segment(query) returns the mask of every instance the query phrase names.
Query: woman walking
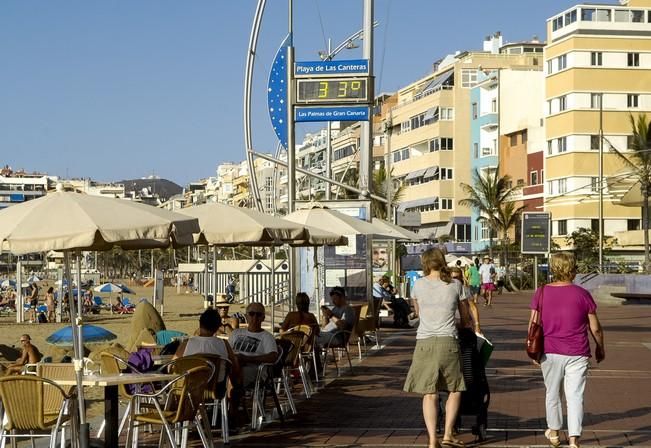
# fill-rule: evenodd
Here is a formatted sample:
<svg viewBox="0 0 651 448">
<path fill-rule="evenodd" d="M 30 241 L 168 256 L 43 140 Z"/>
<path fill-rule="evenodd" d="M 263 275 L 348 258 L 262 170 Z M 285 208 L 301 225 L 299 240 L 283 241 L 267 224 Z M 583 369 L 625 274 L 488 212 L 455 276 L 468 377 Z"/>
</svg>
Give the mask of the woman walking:
<svg viewBox="0 0 651 448">
<path fill-rule="evenodd" d="M 583 409 L 583 397 L 591 353 L 588 335 L 588 330 L 596 343 L 595 356 L 597 363 L 605 359 L 604 334 L 596 314 L 596 304 L 588 291 L 572 283 L 576 274 L 576 261 L 571 253 L 562 252 L 551 255 L 551 272 L 555 281 L 538 289 L 532 300 L 529 327 L 538 320 L 538 312 L 542 309 L 540 320 L 544 334 L 544 353 L 540 362 L 546 389 L 546 416 L 548 429 L 544 432 L 552 447 L 560 446 L 560 432 L 563 422 L 563 412 L 560 391 L 562 382 L 567 404 L 567 420 L 569 440 L 569 448 L 578 448 L 582 431 Z"/>
<path fill-rule="evenodd" d="M 464 443 L 453 436 L 453 431 L 459 408 L 462 391 L 466 389 L 461 369 L 455 312 L 459 311 L 463 327 L 469 321 L 467 299 L 462 292 L 462 284 L 452 280 L 442 252 L 437 249 L 429 249 L 422 254 L 422 265 L 425 276 L 415 282 L 411 297 L 414 301 L 416 312 L 420 319 L 412 362 L 404 387 L 405 392 L 415 392 L 423 394 L 423 414 L 429 437 L 429 448 L 448 447 L 463 447 Z M 449 391 L 449 396 L 446 404 L 445 421 L 445 432 L 441 441 L 437 441 L 438 391 Z"/>
</svg>

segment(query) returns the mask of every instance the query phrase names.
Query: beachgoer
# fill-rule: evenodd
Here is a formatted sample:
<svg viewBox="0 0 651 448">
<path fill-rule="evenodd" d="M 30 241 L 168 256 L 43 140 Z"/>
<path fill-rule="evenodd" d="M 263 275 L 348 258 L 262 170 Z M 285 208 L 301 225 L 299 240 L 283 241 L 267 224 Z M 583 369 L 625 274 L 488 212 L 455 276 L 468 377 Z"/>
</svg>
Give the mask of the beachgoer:
<svg viewBox="0 0 651 448">
<path fill-rule="evenodd" d="M 193 336 L 181 342 L 173 358 L 198 354 L 207 354 L 216 355 L 231 362 L 231 377 L 236 379 L 239 375 L 239 363 L 228 341 L 214 336 L 221 324 L 221 320 L 219 314 L 216 310 L 209 308 L 202 313 L 199 320 L 199 328 L 198 335 Z M 225 370 L 216 373 L 220 382 L 223 379 Z"/>
<path fill-rule="evenodd" d="M 27 334 L 23 334 L 20 338 L 20 342 L 22 346 L 22 350 L 21 357 L 16 362 L 9 365 L 5 373 L 7 375 L 20 374 L 26 364 L 33 364 L 37 363 L 41 360 L 42 356 L 37 347 L 31 343 L 31 337 Z"/>
<path fill-rule="evenodd" d="M 463 292 L 463 297 L 466 297 L 469 309 L 469 313 L 472 319 L 472 322 L 467 322 L 472 324 L 471 327 L 475 332 L 481 334 L 481 330 L 479 314 L 478 308 L 475 302 L 471 300 L 472 295 L 468 287 L 465 283 L 465 281 L 462 270 L 456 266 L 450 269 L 452 279 L 456 280 L 462 284 Z"/>
<path fill-rule="evenodd" d="M 503 289 L 505 284 L 506 274 L 506 268 L 503 266 L 499 266 L 497 267 L 496 268 L 496 286 L 498 295 L 501 295 L 503 293 Z"/>
<path fill-rule="evenodd" d="M 31 282 L 29 285 L 31 289 L 31 292 L 27 299 L 30 306 L 29 315 L 30 313 L 30 322 L 37 322 L 37 317 L 36 310 L 38 306 L 38 298 L 39 288 L 35 282 Z"/>
<path fill-rule="evenodd" d="M 45 298 L 45 303 L 47 307 L 47 311 L 48 315 L 47 318 L 48 322 L 55 322 L 56 318 L 56 305 L 54 295 L 54 287 L 49 287 L 46 293 Z"/>
<path fill-rule="evenodd" d="M 291 329 L 299 325 L 307 325 L 311 327 L 312 333 L 318 335 L 320 330 L 318 320 L 314 314 L 309 312 L 310 298 L 305 292 L 299 292 L 296 296 L 295 303 L 298 311 L 292 311 L 287 314 L 284 320 L 281 324 L 280 333 L 284 333 Z"/>
<path fill-rule="evenodd" d="M 542 301 L 542 312 L 541 319 L 544 335 L 544 352 L 540 364 L 546 388 L 546 418 L 548 428 L 544 434 L 554 448 L 560 446 L 559 432 L 563 423 L 563 414 L 560 390 L 562 385 L 566 399 L 569 442 L 569 448 L 578 448 L 582 433 L 583 407 L 583 398 L 591 353 L 588 335 L 588 330 L 596 343 L 595 358 L 598 363 L 605 360 L 604 334 L 596 312 L 597 306 L 589 292 L 581 287 L 572 283 L 576 275 L 576 261 L 573 254 L 566 252 L 560 252 L 552 255 L 550 264 L 554 282 L 538 288 L 532 299 L 529 326 L 538 319 L 538 312 Z"/>
<path fill-rule="evenodd" d="M 479 258 L 476 257 L 473 264 L 470 265 L 467 270 L 467 278 L 468 284 L 473 301 L 476 305 L 481 289 L 481 276 L 479 272 L 480 264 Z"/>
<path fill-rule="evenodd" d="M 452 280 L 444 255 L 439 249 L 432 248 L 425 251 L 421 256 L 422 265 L 425 277 L 416 280 L 412 293 L 417 313 L 420 319 L 412 362 L 404 386 L 405 391 L 423 394 L 423 414 L 429 438 L 429 448 L 436 448 L 440 446 L 463 447 L 463 443 L 454 436 L 454 428 L 461 400 L 461 392 L 466 389 L 461 367 L 455 313 L 459 311 L 462 326 L 466 326 L 469 319 L 467 301 L 463 294 L 461 283 Z M 437 437 L 438 391 L 448 391 L 449 395 L 446 404 L 444 437 L 439 441 Z"/>
<path fill-rule="evenodd" d="M 495 286 L 494 282 L 495 276 L 495 268 L 491 261 L 490 256 L 484 256 L 482 265 L 479 268 L 479 273 L 481 277 L 481 293 L 484 299 L 484 306 L 492 307 L 493 290 L 495 292 Z"/>
<path fill-rule="evenodd" d="M 217 299 L 215 305 L 221 319 L 221 323 L 217 331 L 217 335 L 224 335 L 229 336 L 235 329 L 239 328 L 240 322 L 236 317 L 229 316 L 229 303 L 225 294 L 220 294 Z"/>
<path fill-rule="evenodd" d="M 330 298 L 335 306 L 331 309 L 325 306 L 320 307 L 326 322 L 316 340 L 318 346 L 323 347 L 330 345 L 341 345 L 344 341 L 344 333 L 339 333 L 341 330 L 352 331 L 355 324 L 356 317 L 354 309 L 348 305 L 344 288 L 337 286 L 330 291 Z"/>
<path fill-rule="evenodd" d="M 272 363 L 276 361 L 277 355 L 277 348 L 275 340 L 272 334 L 262 328 L 262 323 L 265 318 L 265 308 L 261 303 L 253 302 L 247 306 L 246 313 L 246 317 L 248 324 L 248 328 L 240 328 L 234 329 L 229 338 L 229 342 L 238 358 L 241 374 L 239 384 L 245 388 L 252 386 L 255 382 L 257 374 L 258 365 L 262 363 Z"/>
</svg>

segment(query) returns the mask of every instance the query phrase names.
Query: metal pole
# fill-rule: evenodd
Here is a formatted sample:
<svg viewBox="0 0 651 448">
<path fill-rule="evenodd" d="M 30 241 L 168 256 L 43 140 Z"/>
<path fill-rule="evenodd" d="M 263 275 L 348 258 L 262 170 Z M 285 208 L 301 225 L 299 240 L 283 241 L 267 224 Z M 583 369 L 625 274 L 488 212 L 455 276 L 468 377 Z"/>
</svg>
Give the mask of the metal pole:
<svg viewBox="0 0 651 448">
<path fill-rule="evenodd" d="M 204 285 L 204 308 L 208 308 L 210 305 L 208 301 L 208 292 L 209 294 L 208 287 L 209 276 L 208 267 L 208 261 L 209 249 L 207 245 L 205 246 L 204 265 L 204 276 L 203 281 Z"/>
<path fill-rule="evenodd" d="M 24 297 L 22 293 L 22 264 L 18 255 L 16 263 L 16 317 L 17 323 L 22 323 L 24 320 Z"/>
<path fill-rule="evenodd" d="M 271 279 L 271 285 L 270 289 L 271 295 L 271 332 L 273 333 L 275 330 L 275 309 L 276 291 L 275 266 L 276 262 L 275 261 L 275 247 L 271 245 L 271 271 L 270 275 Z"/>
<path fill-rule="evenodd" d="M 360 144 L 360 153 L 359 186 L 362 191 L 360 198 L 367 199 L 371 191 L 373 191 L 372 185 L 373 133 L 372 118 L 369 117 L 369 121 L 362 121 Z M 373 13 L 374 0 L 364 0 L 363 23 L 363 58 L 368 60 L 369 76 L 369 85 L 370 98 L 374 99 L 373 55 Z M 371 215 L 366 218 L 370 221 Z"/>
<path fill-rule="evenodd" d="M 392 207 L 393 185 L 391 175 L 391 145 L 392 123 L 392 109 L 390 108 L 388 113 L 388 117 L 385 123 L 385 180 L 387 184 L 386 193 L 386 212 L 387 220 L 397 224 L 397 220 L 394 219 L 394 215 L 392 212 Z"/>
<path fill-rule="evenodd" d="M 74 365 L 78 387 L 77 389 L 80 424 L 79 434 L 80 444 L 82 448 L 88 447 L 89 443 L 89 425 L 86 419 L 85 398 L 81 384 L 83 377 L 84 347 L 83 344 L 83 302 L 81 286 L 81 252 L 76 250 L 76 272 L 77 294 L 77 308 L 74 319 L 71 323 L 73 330 L 73 336 L 76 340 L 76 345 Z M 74 306 L 74 297 L 70 297 L 69 303 Z M 72 281 L 69 281 L 69 285 L 72 285 Z M 71 286 L 68 291 L 72 291 Z"/>
<path fill-rule="evenodd" d="M 326 151 L 326 177 L 332 178 L 332 122 L 327 120 Z M 325 200 L 331 200 L 331 184 L 327 183 L 326 185 L 326 189 Z M 331 40 L 329 37 L 328 42 L 328 47 L 327 49 L 328 59 L 331 59 Z"/>
<path fill-rule="evenodd" d="M 293 35 L 293 0 L 288 0 L 288 22 L 289 44 L 287 48 L 287 113 L 286 117 L 287 121 L 287 144 L 288 166 L 288 208 L 289 214 L 295 210 L 296 188 L 296 159 L 295 136 L 294 107 L 294 90 L 293 86 L 294 80 L 294 58 Z"/>
<path fill-rule="evenodd" d="M 599 94 L 600 101 L 599 110 L 599 164 L 598 162 L 599 170 L 599 180 L 598 184 L 599 194 L 599 217 L 598 230 L 599 234 L 598 253 L 599 273 L 603 273 L 603 252 L 604 230 L 604 198 L 603 194 L 604 186 L 603 159 L 603 142 L 604 138 L 603 129 L 603 92 Z"/>
</svg>

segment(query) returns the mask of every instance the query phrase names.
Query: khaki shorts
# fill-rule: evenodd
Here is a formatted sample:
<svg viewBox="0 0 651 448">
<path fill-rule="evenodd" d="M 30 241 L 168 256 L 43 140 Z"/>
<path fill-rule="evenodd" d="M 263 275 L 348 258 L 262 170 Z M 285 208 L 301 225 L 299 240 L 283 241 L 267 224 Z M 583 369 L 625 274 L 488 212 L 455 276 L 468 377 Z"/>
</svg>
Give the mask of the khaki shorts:
<svg viewBox="0 0 651 448">
<path fill-rule="evenodd" d="M 460 353 L 457 338 L 445 336 L 443 337 L 432 337 L 425 339 L 417 340 L 412 361 L 403 390 L 407 392 L 414 392 L 424 394 L 431 394 L 440 391 L 456 392 L 466 390 L 461 368 Z"/>
</svg>

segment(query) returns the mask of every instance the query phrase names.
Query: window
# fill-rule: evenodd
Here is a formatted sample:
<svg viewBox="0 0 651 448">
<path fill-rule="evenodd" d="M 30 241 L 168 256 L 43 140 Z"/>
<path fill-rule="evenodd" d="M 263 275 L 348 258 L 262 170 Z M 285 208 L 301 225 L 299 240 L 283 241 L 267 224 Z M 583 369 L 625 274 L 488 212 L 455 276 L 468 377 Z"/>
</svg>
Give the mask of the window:
<svg viewBox="0 0 651 448">
<path fill-rule="evenodd" d="M 628 53 L 627 56 L 627 66 L 630 67 L 639 67 L 640 61 L 639 57 L 639 53 Z"/>
<path fill-rule="evenodd" d="M 594 232 L 598 232 L 599 230 L 599 219 L 591 219 L 591 230 Z"/>
<path fill-rule="evenodd" d="M 510 142 L 510 146 L 516 146 L 518 143 L 518 134 L 516 133 L 509 136 Z"/>
<path fill-rule="evenodd" d="M 630 231 L 640 230 L 641 228 L 639 219 L 627 219 L 627 230 Z"/>
<path fill-rule="evenodd" d="M 558 17 L 553 19 L 552 21 L 552 25 L 553 31 L 555 31 L 563 27 L 563 17 L 562 15 Z"/>
<path fill-rule="evenodd" d="M 441 120 L 453 120 L 454 118 L 454 109 L 452 108 L 441 108 Z"/>
<path fill-rule="evenodd" d="M 611 20 L 611 10 L 609 9 L 597 9 L 596 14 L 596 20 L 602 22 L 610 22 Z"/>
<path fill-rule="evenodd" d="M 582 8 L 581 13 L 581 20 L 584 21 L 595 21 L 596 19 L 596 9 L 592 8 Z"/>
<path fill-rule="evenodd" d="M 547 153 L 548 155 L 552 155 L 553 151 L 553 147 L 552 140 L 548 140 L 547 143 Z"/>
<path fill-rule="evenodd" d="M 598 177 L 591 177 L 591 183 L 590 188 L 592 192 L 598 192 L 599 190 L 599 181 Z"/>
<path fill-rule="evenodd" d="M 567 150 L 567 142 L 566 137 L 562 137 L 558 139 L 558 151 L 559 153 L 566 152 Z"/>
<path fill-rule="evenodd" d="M 461 83 L 463 88 L 470 88 L 474 87 L 477 83 L 477 69 L 461 69 Z"/>
<path fill-rule="evenodd" d="M 554 195 L 554 190 L 555 192 L 554 186 L 554 182 L 552 181 L 548 181 L 547 186 L 548 194 L 550 195 Z"/>
<path fill-rule="evenodd" d="M 547 73 L 549 74 L 553 73 L 553 60 L 548 60 L 547 63 Z"/>
<path fill-rule="evenodd" d="M 450 168 L 440 168 L 440 179 L 443 180 L 452 180 L 453 178 L 453 170 Z"/>
<path fill-rule="evenodd" d="M 548 111 L 548 115 L 552 115 L 552 101 L 550 100 L 547 101 Z"/>
<path fill-rule="evenodd" d="M 432 152 L 439 151 L 440 149 L 440 143 L 439 139 L 434 139 L 429 141 L 429 151 Z"/>
<path fill-rule="evenodd" d="M 567 192 L 567 179 L 559 179 L 558 182 L 558 192 L 559 194 L 563 194 Z"/>
<path fill-rule="evenodd" d="M 473 104 L 472 102 L 472 117 L 473 119 L 477 119 L 478 117 L 478 105 L 475 101 Z"/>
<path fill-rule="evenodd" d="M 567 68 L 567 55 L 562 55 L 557 58 L 558 60 L 558 69 L 559 71 Z"/>
<path fill-rule="evenodd" d="M 540 183 L 542 184 L 544 180 L 544 171 L 542 168 L 540 171 Z"/>
<path fill-rule="evenodd" d="M 602 94 L 598 93 L 591 93 L 590 96 L 591 104 L 591 108 L 594 109 L 599 109 L 601 108 Z"/>
<path fill-rule="evenodd" d="M 497 99 L 492 99 L 491 104 L 491 111 L 492 113 L 496 113 L 497 111 Z"/>
<path fill-rule="evenodd" d="M 409 148 L 406 148 L 402 150 L 402 160 L 406 160 L 410 158 L 410 152 Z"/>
<path fill-rule="evenodd" d="M 627 138 L 627 144 L 626 149 L 632 149 L 634 145 L 634 135 L 628 135 Z"/>
<path fill-rule="evenodd" d="M 411 130 L 410 125 L 411 125 L 410 121 L 406 121 L 401 123 L 401 127 L 400 131 L 401 133 L 410 131 Z"/>
<path fill-rule="evenodd" d="M 637 94 L 628 94 L 627 97 L 627 107 L 631 108 L 635 108 L 639 107 L 639 95 Z"/>
<path fill-rule="evenodd" d="M 603 64 L 603 57 L 602 59 L 603 53 L 601 52 L 591 52 L 591 65 L 594 66 L 602 66 Z"/>
<path fill-rule="evenodd" d="M 565 24 L 566 26 L 572 23 L 576 22 L 577 18 L 577 10 L 573 10 L 565 14 Z"/>
<path fill-rule="evenodd" d="M 445 150 L 452 151 L 453 149 L 453 138 L 442 138 L 440 139 L 441 143 L 441 150 Z"/>
<path fill-rule="evenodd" d="M 530 184 L 528 185 L 537 185 L 538 183 L 538 172 L 536 171 L 531 171 L 530 174 Z"/>
<path fill-rule="evenodd" d="M 567 220 L 559 220 L 558 223 L 558 235 L 566 235 L 567 233 Z"/>
<path fill-rule="evenodd" d="M 452 208 L 453 200 L 449 198 L 443 198 L 440 200 L 441 210 L 452 210 Z"/>
<path fill-rule="evenodd" d="M 559 111 L 563 111 L 567 109 L 567 98 L 564 94 L 564 96 L 559 97 Z"/>
<path fill-rule="evenodd" d="M 477 143 L 473 143 L 474 158 L 476 159 L 479 158 L 479 144 Z"/>
<path fill-rule="evenodd" d="M 410 128 L 412 130 L 414 130 L 425 125 L 425 114 L 423 113 L 416 116 L 412 117 L 411 116 L 410 123 L 411 121 Z"/>
<path fill-rule="evenodd" d="M 599 150 L 600 146 L 600 136 L 598 135 L 591 135 L 590 138 L 590 149 L 593 150 Z"/>
<path fill-rule="evenodd" d="M 521 143 L 524 144 L 526 144 L 528 140 L 528 132 L 526 129 L 522 131 L 522 139 Z"/>
</svg>

